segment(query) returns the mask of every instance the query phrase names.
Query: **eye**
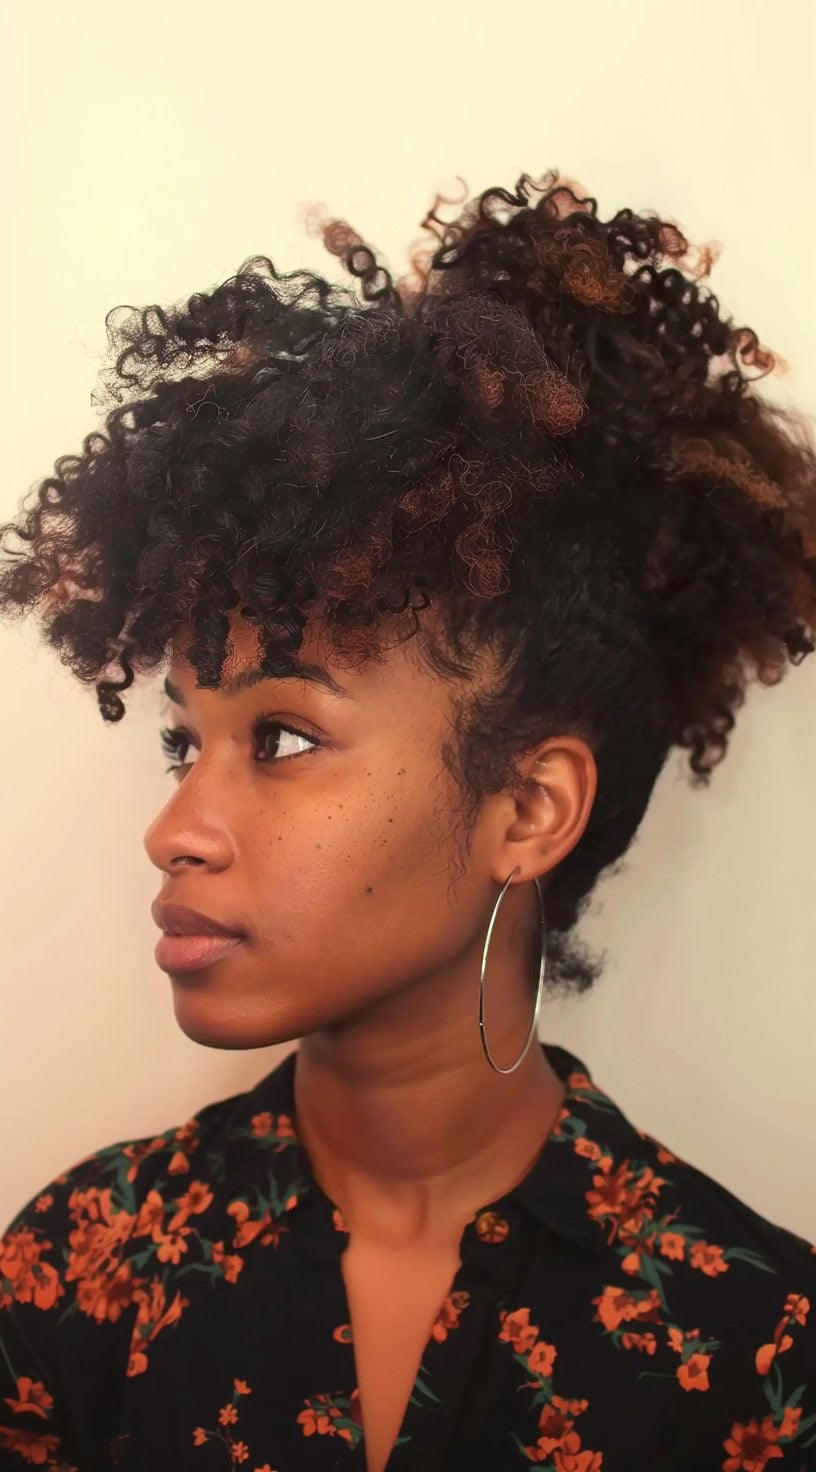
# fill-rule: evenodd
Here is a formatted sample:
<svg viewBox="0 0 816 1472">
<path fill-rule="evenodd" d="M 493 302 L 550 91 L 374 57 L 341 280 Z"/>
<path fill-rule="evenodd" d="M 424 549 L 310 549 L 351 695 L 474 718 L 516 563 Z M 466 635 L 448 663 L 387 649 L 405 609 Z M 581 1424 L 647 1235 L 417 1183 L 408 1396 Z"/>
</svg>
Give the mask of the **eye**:
<svg viewBox="0 0 816 1472">
<path fill-rule="evenodd" d="M 253 723 L 252 732 L 253 746 L 260 746 L 264 751 L 263 762 L 284 760 L 302 754 L 311 749 L 318 749 L 321 743 L 307 734 L 268 717 L 262 716 Z M 182 727 L 164 729 L 159 735 L 164 756 L 174 756 L 182 759 L 173 761 L 164 774 L 182 771 L 191 765 L 183 759 L 192 743 L 188 732 Z M 276 737 L 275 750 L 270 754 L 266 749 L 270 732 Z M 290 739 L 282 742 L 281 737 Z M 290 748 L 281 750 L 282 745 Z"/>
</svg>

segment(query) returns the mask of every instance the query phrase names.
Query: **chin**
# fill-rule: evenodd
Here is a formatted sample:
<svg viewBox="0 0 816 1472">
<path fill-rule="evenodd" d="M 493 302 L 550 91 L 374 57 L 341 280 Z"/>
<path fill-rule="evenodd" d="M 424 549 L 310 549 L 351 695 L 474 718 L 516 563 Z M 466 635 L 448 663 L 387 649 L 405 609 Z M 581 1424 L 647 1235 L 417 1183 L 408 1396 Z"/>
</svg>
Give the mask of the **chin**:
<svg viewBox="0 0 816 1472">
<path fill-rule="evenodd" d="M 298 1039 L 303 1034 L 294 1021 L 289 1022 L 281 1017 L 253 1018 L 228 1005 L 215 1006 L 211 997 L 182 995 L 177 992 L 173 996 L 175 1017 L 180 1029 L 191 1041 L 206 1047 L 229 1050 L 242 1050 L 274 1046 Z"/>
</svg>

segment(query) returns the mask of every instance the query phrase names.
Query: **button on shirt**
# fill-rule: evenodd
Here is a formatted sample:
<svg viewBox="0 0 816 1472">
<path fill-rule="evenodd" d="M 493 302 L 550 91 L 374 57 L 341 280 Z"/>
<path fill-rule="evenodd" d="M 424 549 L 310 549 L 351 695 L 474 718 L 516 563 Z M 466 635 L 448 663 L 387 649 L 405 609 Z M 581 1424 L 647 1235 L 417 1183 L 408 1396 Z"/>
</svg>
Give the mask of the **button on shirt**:
<svg viewBox="0 0 816 1472">
<path fill-rule="evenodd" d="M 459 1267 L 434 1320 L 387 1472 L 511 1472 L 536 1465 L 548 1472 L 809 1472 L 816 1467 L 816 1248 L 798 1234 L 772 1223 L 627 1119 L 578 1058 L 560 1046 L 542 1043 L 546 1057 L 567 1088 L 564 1103 L 533 1166 L 519 1186 L 475 1212 L 462 1233 Z M 231 1472 L 365 1472 L 365 1447 L 349 1310 L 340 1263 L 349 1234 L 340 1209 L 323 1193 L 296 1133 L 293 1110 L 297 1049 L 252 1089 L 204 1107 L 185 1123 L 156 1136 L 109 1144 L 65 1170 L 26 1205 L 0 1238 L 0 1470 L 56 1472 Z"/>
</svg>

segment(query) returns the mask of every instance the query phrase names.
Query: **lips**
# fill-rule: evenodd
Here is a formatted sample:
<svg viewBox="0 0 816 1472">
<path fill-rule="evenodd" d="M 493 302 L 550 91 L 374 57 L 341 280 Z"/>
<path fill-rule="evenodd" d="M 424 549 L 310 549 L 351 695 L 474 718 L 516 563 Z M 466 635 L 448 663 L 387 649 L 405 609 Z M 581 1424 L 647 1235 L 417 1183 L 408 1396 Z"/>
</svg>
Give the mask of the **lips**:
<svg viewBox="0 0 816 1472">
<path fill-rule="evenodd" d="M 236 937 L 245 939 L 247 934 L 245 928 L 220 920 L 187 906 L 156 900 L 151 908 L 152 916 L 156 924 L 168 935 Z"/>
<path fill-rule="evenodd" d="M 165 934 L 157 944 L 154 954 L 157 965 L 169 974 L 197 971 L 213 965 L 243 945 L 243 938 L 236 936 L 198 934 L 194 935 L 177 935 Z"/>
</svg>

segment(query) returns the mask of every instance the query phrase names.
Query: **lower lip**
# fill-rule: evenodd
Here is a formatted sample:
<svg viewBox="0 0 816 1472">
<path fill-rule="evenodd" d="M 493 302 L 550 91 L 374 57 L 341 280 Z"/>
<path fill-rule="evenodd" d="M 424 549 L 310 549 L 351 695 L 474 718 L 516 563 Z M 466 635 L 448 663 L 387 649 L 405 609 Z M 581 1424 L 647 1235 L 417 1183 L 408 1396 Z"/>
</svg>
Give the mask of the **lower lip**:
<svg viewBox="0 0 816 1472">
<path fill-rule="evenodd" d="M 168 972 L 184 972 L 196 970 L 217 962 L 242 943 L 244 937 L 200 934 L 190 935 L 165 935 L 158 942 L 155 949 L 155 959 L 159 968 Z"/>
</svg>

